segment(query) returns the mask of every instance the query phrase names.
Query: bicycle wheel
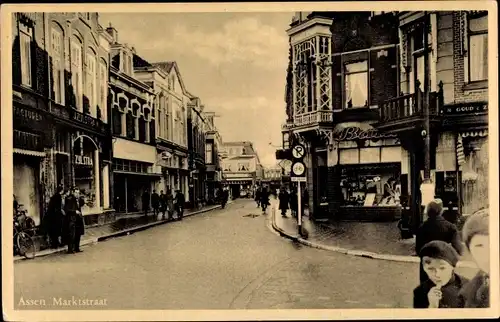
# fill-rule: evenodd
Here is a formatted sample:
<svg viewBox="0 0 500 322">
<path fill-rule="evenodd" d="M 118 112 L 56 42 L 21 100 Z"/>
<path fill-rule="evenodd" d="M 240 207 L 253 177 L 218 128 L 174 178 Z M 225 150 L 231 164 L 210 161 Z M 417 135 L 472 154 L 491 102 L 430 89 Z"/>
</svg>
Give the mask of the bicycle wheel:
<svg viewBox="0 0 500 322">
<path fill-rule="evenodd" d="M 27 217 L 26 220 L 25 225 L 25 229 L 26 233 L 32 237 L 35 235 L 35 231 L 36 227 L 35 221 L 30 217 Z"/>
<path fill-rule="evenodd" d="M 21 256 L 23 256 L 28 259 L 31 259 L 35 257 L 36 249 L 36 247 L 33 238 L 28 235 L 27 233 L 23 232 L 19 232 L 17 236 L 17 241 L 16 241 L 19 252 Z"/>
</svg>

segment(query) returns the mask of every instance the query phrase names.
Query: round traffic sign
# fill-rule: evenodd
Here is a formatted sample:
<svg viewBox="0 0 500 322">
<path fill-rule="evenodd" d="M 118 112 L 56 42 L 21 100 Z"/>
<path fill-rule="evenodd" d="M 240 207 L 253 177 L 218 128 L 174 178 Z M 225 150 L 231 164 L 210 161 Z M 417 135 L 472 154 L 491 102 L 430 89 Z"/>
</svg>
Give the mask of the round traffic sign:
<svg viewBox="0 0 500 322">
<path fill-rule="evenodd" d="M 305 170 L 305 165 L 301 162 L 295 162 L 292 167 L 292 171 L 295 176 L 302 176 L 304 174 Z"/>
<path fill-rule="evenodd" d="M 302 145 L 295 145 L 292 149 L 292 156 L 297 159 L 300 159 L 304 157 L 306 151 L 304 146 Z"/>
</svg>

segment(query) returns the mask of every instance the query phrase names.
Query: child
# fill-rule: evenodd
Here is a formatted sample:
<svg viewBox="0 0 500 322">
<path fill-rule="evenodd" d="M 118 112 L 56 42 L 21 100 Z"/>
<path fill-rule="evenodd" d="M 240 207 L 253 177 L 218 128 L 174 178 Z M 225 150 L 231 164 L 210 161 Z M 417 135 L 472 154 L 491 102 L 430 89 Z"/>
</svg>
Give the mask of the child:
<svg viewBox="0 0 500 322">
<path fill-rule="evenodd" d="M 414 291 L 414 308 L 458 308 L 463 307 L 463 300 L 459 295 L 459 291 L 468 280 L 453 271 L 459 259 L 459 255 L 451 245 L 442 241 L 435 240 L 428 243 L 423 246 L 419 254 L 424 270 L 428 276 L 428 279 L 420 284 Z"/>
<path fill-rule="evenodd" d="M 470 216 L 465 223 L 462 232 L 465 244 L 477 265 L 480 270 L 473 279 L 462 288 L 460 295 L 464 302 L 464 307 L 471 308 L 489 308 L 489 258 L 490 254 L 489 247 L 489 209 L 482 209 Z"/>
</svg>

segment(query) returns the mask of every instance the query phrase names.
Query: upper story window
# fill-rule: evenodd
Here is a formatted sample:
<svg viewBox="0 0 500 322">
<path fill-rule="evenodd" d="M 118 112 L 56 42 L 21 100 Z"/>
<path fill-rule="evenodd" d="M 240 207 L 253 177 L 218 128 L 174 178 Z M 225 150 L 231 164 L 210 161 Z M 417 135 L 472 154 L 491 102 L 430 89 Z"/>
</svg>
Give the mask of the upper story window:
<svg viewBox="0 0 500 322">
<path fill-rule="evenodd" d="M 250 164 L 246 162 L 244 163 L 239 163 L 238 166 L 238 171 L 249 171 L 250 165 Z"/>
<path fill-rule="evenodd" d="M 107 66 L 105 61 L 101 59 L 99 66 L 99 81 L 100 85 L 99 106 L 100 112 L 103 120 L 106 121 L 107 119 L 107 90 L 108 92 L 107 85 Z"/>
<path fill-rule="evenodd" d="M 468 55 L 468 82 L 474 82 L 487 80 L 488 76 L 488 19 L 487 12 L 470 12 L 467 16 L 467 35 L 468 49 L 467 47 Z"/>
<path fill-rule="evenodd" d="M 89 106 L 89 112 L 92 116 L 96 117 L 96 106 L 97 102 L 96 97 L 96 74 L 97 76 L 96 67 L 96 57 L 93 52 L 89 51 L 86 56 L 86 60 L 87 64 L 86 69 L 86 95 L 88 100 Z"/>
<path fill-rule="evenodd" d="M 56 103 L 63 104 L 64 94 L 64 71 L 65 67 L 64 58 L 64 49 L 63 32 L 59 26 L 54 25 L 51 30 L 51 39 L 52 73 L 53 80 L 52 84 L 53 88 L 52 91 L 54 96 L 53 98 Z"/>
<path fill-rule="evenodd" d="M 32 53 L 31 48 L 33 37 L 33 29 L 20 23 L 19 28 L 20 51 L 21 59 L 21 76 L 22 84 L 28 86 L 32 87 Z"/>
<path fill-rule="evenodd" d="M 71 44 L 71 61 L 72 83 L 73 89 L 75 96 L 75 106 L 78 110 L 82 110 L 83 106 L 83 78 L 82 71 L 83 67 L 82 60 L 82 43 L 77 37 L 73 37 Z"/>
<path fill-rule="evenodd" d="M 345 76 L 344 80 L 345 98 L 345 108 L 351 108 L 368 107 L 368 64 L 367 60 L 358 62 L 350 63 L 344 65 L 344 72 Z"/>
<path fill-rule="evenodd" d="M 212 143 L 207 143 L 205 147 L 205 160 L 206 164 L 212 164 L 213 162 L 213 147 Z"/>
</svg>

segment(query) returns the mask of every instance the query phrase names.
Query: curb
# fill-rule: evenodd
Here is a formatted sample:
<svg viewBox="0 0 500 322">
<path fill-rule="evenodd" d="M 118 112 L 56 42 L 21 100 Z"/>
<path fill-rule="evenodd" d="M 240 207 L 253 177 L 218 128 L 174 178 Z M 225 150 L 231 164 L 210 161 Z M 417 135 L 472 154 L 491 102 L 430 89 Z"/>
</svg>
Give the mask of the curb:
<svg viewBox="0 0 500 322">
<path fill-rule="evenodd" d="M 90 245 L 113 238 L 127 235 L 131 234 L 135 232 L 146 230 L 153 227 L 173 222 L 168 220 L 161 220 L 158 221 L 120 231 L 97 237 L 83 240 L 81 241 L 80 246 L 86 246 Z M 47 256 L 53 254 L 65 252 L 68 251 L 66 247 L 55 249 L 49 249 L 39 252 L 35 253 L 35 258 Z M 212 207 L 202 210 L 192 212 L 183 216 L 183 217 L 187 217 L 204 213 L 222 208 L 220 204 Z M 14 256 L 14 262 L 26 260 L 26 258 L 19 256 Z M 230 204 L 229 201 L 226 206 Z"/>
<path fill-rule="evenodd" d="M 275 217 L 275 210 L 273 207 L 272 218 L 272 228 L 280 234 L 280 236 L 310 247 L 340 253 L 347 255 L 355 256 L 373 259 L 399 262 L 416 263 L 420 263 L 420 258 L 416 256 L 412 256 L 396 255 L 376 253 L 367 251 L 359 250 L 353 250 L 340 247 L 333 246 L 329 246 L 314 242 L 309 241 L 298 236 L 286 232 L 276 224 Z M 467 261 L 459 261 L 457 264 L 457 268 L 478 268 L 473 262 Z"/>
</svg>

